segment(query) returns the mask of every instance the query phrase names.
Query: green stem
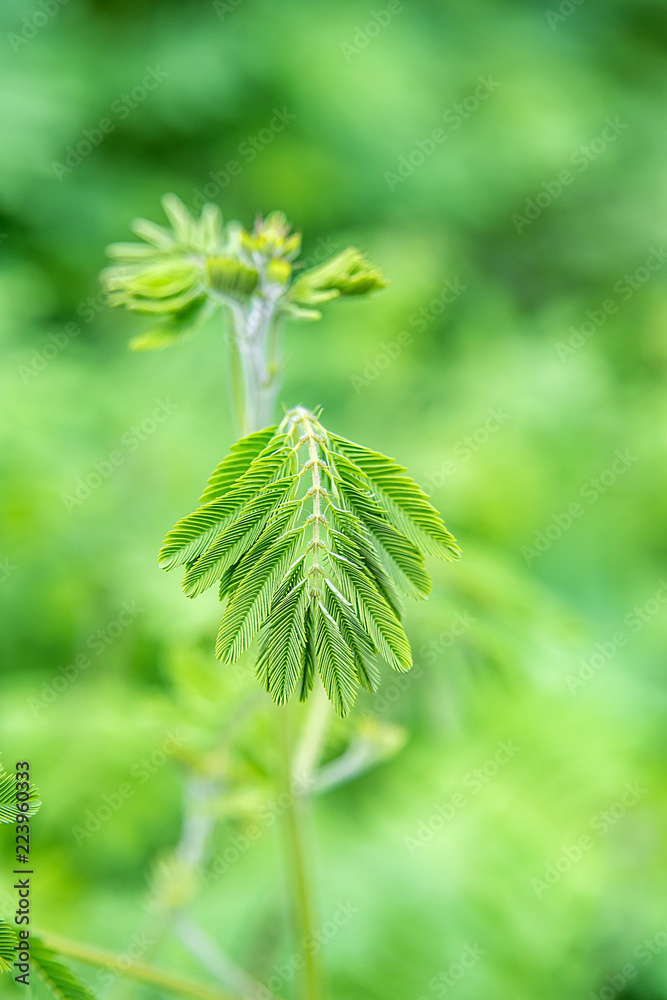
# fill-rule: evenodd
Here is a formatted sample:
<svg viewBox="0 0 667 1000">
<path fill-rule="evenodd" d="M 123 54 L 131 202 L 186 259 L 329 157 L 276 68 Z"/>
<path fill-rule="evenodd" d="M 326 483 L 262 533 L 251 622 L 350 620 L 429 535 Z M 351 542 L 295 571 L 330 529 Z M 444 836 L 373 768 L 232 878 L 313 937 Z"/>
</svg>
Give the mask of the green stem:
<svg viewBox="0 0 667 1000">
<path fill-rule="evenodd" d="M 307 856 L 307 838 L 303 822 L 302 802 L 292 776 L 290 728 L 288 707 L 279 708 L 279 732 L 283 785 L 288 801 L 285 817 L 285 833 L 289 859 L 292 905 L 294 920 L 299 936 L 299 950 L 303 963 L 305 1000 L 320 1000 L 322 993 L 319 961 L 310 945 L 315 929 L 314 909 Z"/>
<path fill-rule="evenodd" d="M 228 991 L 208 986 L 190 978 L 179 974 L 159 969 L 141 961 L 129 960 L 127 956 L 118 956 L 112 952 L 99 947 L 71 941 L 58 935 L 40 931 L 35 933 L 44 945 L 61 955 L 96 967 L 107 968 L 111 967 L 117 974 L 179 994 L 201 1000 L 242 1000 L 242 998 Z"/>
<path fill-rule="evenodd" d="M 244 371 L 239 347 L 235 332 L 237 320 L 235 316 L 223 309 L 224 334 L 227 347 L 227 365 L 230 405 L 237 435 L 241 436 L 247 433 L 245 428 L 247 423 L 245 406 L 246 394 L 244 382 Z"/>
<path fill-rule="evenodd" d="M 267 299 L 253 303 L 245 317 L 234 315 L 240 377 L 235 378 L 236 412 L 244 414 L 242 433 L 247 434 L 260 429 L 269 421 L 278 385 L 280 334 L 274 301 Z M 321 988 L 319 962 L 308 945 L 315 930 L 312 891 L 307 853 L 307 839 L 303 828 L 302 803 L 293 785 L 290 720 L 287 708 L 279 708 L 281 766 L 283 783 L 288 802 L 284 825 L 291 885 L 291 902 L 298 939 L 298 949 L 303 961 L 304 1000 L 321 1000 Z M 314 517 L 321 519 L 320 500 L 319 458 L 312 428 L 307 424 L 314 482 Z M 315 549 L 315 562 L 318 554 Z"/>
<path fill-rule="evenodd" d="M 331 704 L 321 683 L 316 683 L 308 713 L 299 743 L 294 754 L 293 769 L 294 780 L 298 782 L 302 787 L 309 789 L 321 757 L 332 712 Z"/>
</svg>

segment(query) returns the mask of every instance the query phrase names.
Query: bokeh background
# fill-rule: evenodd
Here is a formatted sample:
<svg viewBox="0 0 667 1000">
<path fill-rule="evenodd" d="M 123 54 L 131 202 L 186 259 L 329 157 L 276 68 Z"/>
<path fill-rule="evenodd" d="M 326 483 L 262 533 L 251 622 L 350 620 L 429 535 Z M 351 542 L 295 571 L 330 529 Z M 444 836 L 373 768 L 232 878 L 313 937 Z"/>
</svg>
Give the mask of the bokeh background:
<svg viewBox="0 0 667 1000">
<path fill-rule="evenodd" d="M 189 603 L 154 559 L 164 531 L 191 508 L 210 471 L 233 441 L 219 323 L 169 351 L 132 355 L 126 344 L 146 323 L 104 306 L 96 281 L 107 242 L 127 238 L 134 215 L 162 221 L 159 197 L 170 190 L 195 207 L 207 196 L 247 225 L 257 213 L 281 207 L 304 235 L 304 256 L 312 262 L 352 242 L 384 268 L 392 286 L 369 301 L 333 303 L 319 324 L 290 325 L 283 403 L 323 406 L 328 426 L 397 457 L 430 492 L 465 551 L 460 564 L 433 564 L 434 595 L 407 613 L 417 666 L 409 680 L 386 676 L 379 696 L 361 698 L 349 724 L 334 724 L 326 754 L 332 759 L 350 743 L 380 763 L 316 800 L 319 909 L 331 995 L 345 1000 L 642 998 L 667 998 L 667 897 L 664 644 L 667 633 L 665 496 L 667 485 L 666 88 L 667 4 L 658 0 L 491 0 L 376 3 L 234 0 L 223 2 L 4 0 L 0 17 L 0 321 L 2 670 L 0 747 L 6 767 L 28 757 L 45 803 L 34 825 L 34 917 L 40 926 L 214 982 L 221 955 L 266 980 L 291 956 L 272 776 L 276 745 L 271 712 L 246 667 L 224 672 L 211 655 L 218 613 L 214 596 Z M 183 822 L 191 833 L 207 809 L 216 822 L 206 851 L 193 870 L 183 860 Z M 79 973 L 104 997 L 129 997 L 135 988 L 82 966 Z M 12 915 L 10 830 L 3 830 L 3 915 Z M 255 822 L 262 834 L 246 851 L 243 838 Z M 284 975 L 275 992 L 288 997 L 295 984 Z M 19 995 L 5 976 L 1 995 Z"/>
</svg>

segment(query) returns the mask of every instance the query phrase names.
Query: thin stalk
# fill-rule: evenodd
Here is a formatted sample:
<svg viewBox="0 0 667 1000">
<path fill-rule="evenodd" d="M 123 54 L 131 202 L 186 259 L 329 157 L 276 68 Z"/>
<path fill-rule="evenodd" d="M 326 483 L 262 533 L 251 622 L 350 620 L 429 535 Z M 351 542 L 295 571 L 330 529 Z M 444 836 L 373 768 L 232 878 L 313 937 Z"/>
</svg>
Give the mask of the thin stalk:
<svg viewBox="0 0 667 1000">
<path fill-rule="evenodd" d="M 234 320 L 225 316 L 226 326 L 224 334 L 227 348 L 227 374 L 229 390 L 230 405 L 234 424 L 237 435 L 241 436 L 245 434 L 246 420 L 245 403 L 246 395 L 244 383 L 244 373 L 238 344 L 234 332 Z"/>
<path fill-rule="evenodd" d="M 285 834 L 291 878 L 292 911 L 299 938 L 299 952 L 303 962 L 304 1000 L 319 1000 L 322 995 L 320 965 L 314 950 L 309 945 L 316 929 L 315 924 L 313 897 L 307 854 L 307 838 L 303 823 L 302 804 L 292 778 L 291 753 L 291 732 L 288 708 L 279 708 L 279 737 L 283 784 L 288 803 L 285 814 Z"/>
<path fill-rule="evenodd" d="M 118 974 L 165 990 L 172 993 L 179 994 L 199 1000 L 243 1000 L 243 998 L 231 992 L 207 985 L 185 976 L 157 968 L 141 961 L 129 960 L 127 956 L 119 956 L 106 949 L 73 941 L 52 933 L 40 931 L 34 933 L 45 945 L 61 955 L 95 967 L 106 968 L 111 967 Z"/>
<path fill-rule="evenodd" d="M 270 298 L 253 302 L 247 315 L 241 316 L 234 314 L 234 331 L 241 377 L 235 380 L 236 411 L 244 414 L 243 435 L 259 430 L 271 419 L 273 405 L 279 385 L 281 330 L 277 327 L 276 302 Z M 308 945 L 315 930 L 313 898 L 308 857 L 308 843 L 303 826 L 302 803 L 293 782 L 290 717 L 287 708 L 279 708 L 278 713 L 282 781 L 288 804 L 285 815 L 285 839 L 290 877 L 291 904 L 298 942 L 298 949 L 303 961 L 304 1000 L 320 1000 L 322 995 L 319 962 Z M 318 523 L 322 519 L 320 504 L 322 489 L 320 481 L 319 456 L 311 427 L 307 427 L 314 480 L 313 513 Z M 318 555 L 316 547 L 315 563 Z"/>
<path fill-rule="evenodd" d="M 268 1000 L 277 1000 L 264 985 L 255 980 L 228 958 L 226 954 L 219 949 L 215 941 L 193 920 L 182 914 L 177 914 L 174 922 L 175 930 L 182 941 L 188 948 L 216 978 L 229 988 L 236 990 L 244 997 L 264 997 Z"/>
<path fill-rule="evenodd" d="M 331 704 L 321 683 L 317 683 L 312 695 L 312 699 L 299 743 L 294 755 L 293 772 L 294 780 L 310 794 L 312 787 L 314 773 L 319 763 L 332 713 Z"/>
</svg>

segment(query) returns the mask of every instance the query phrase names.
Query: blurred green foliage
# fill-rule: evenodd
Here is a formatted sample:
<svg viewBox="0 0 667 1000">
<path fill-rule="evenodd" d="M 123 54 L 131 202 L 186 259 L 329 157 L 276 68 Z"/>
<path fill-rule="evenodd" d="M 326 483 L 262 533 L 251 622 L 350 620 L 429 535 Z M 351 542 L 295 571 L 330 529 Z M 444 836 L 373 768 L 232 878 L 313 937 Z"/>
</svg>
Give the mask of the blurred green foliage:
<svg viewBox="0 0 667 1000">
<path fill-rule="evenodd" d="M 271 712 L 243 673 L 223 670 L 210 653 L 218 618 L 215 598 L 188 603 L 155 563 L 164 530 L 187 511 L 232 439 L 220 329 L 212 322 L 195 338 L 157 355 L 130 355 L 125 346 L 146 322 L 105 308 L 96 283 L 106 243 L 127 239 L 133 215 L 160 220 L 159 197 L 172 190 L 195 209 L 207 198 L 247 225 L 256 213 L 281 208 L 304 234 L 304 254 L 313 262 L 350 244 L 360 245 L 391 279 L 390 289 L 364 303 L 334 303 L 320 324 L 290 326 L 283 404 L 323 405 L 327 426 L 398 458 L 431 493 L 465 551 L 456 567 L 432 565 L 436 593 L 407 616 L 418 667 L 400 695 L 395 677 L 331 733 L 332 758 L 372 713 L 407 730 L 407 743 L 394 758 L 316 802 L 322 923 L 349 902 L 357 911 L 322 948 L 335 998 L 438 998 L 535 1000 L 612 996 L 648 1000 L 667 996 L 665 705 L 667 356 L 665 273 L 667 4 L 659 0 L 407 2 L 401 4 L 209 2 L 5 0 L 0 14 L 2 141 L 0 145 L 0 409 L 0 598 L 2 602 L 1 747 L 7 767 L 28 756 L 45 805 L 34 822 L 35 919 L 41 926 L 124 953 L 157 916 L 146 910 L 147 878 L 180 838 L 183 788 L 196 779 L 222 781 L 212 853 L 229 850 L 266 805 L 274 748 Z M 192 912 L 227 955 L 262 979 L 289 954 L 276 824 L 220 876 L 201 885 Z M 210 979 L 176 936 L 153 933 L 147 959 Z M 132 792 L 91 837 L 76 837 L 86 818 L 128 781 Z M 81 969 L 102 996 L 127 996 L 119 981 Z M 11 878 L 2 873 L 2 915 L 12 916 Z M 493 762 L 501 740 L 520 748 L 501 765 Z M 457 981 L 465 948 L 479 955 Z M 3 856 L 11 858 L 10 830 L 1 831 Z M 1 995 L 18 996 L 6 977 Z"/>
</svg>

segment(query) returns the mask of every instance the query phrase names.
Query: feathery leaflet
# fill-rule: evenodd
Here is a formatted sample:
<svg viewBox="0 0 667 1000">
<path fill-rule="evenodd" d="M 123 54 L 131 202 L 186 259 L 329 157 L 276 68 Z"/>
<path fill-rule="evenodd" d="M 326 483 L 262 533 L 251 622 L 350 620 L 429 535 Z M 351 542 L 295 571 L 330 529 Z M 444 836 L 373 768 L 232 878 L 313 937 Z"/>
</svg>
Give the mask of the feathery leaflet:
<svg viewBox="0 0 667 1000">
<path fill-rule="evenodd" d="M 316 669 L 338 714 L 348 714 L 360 685 L 375 691 L 378 681 L 378 659 L 403 672 L 412 666 L 410 646 L 400 621 L 403 595 L 419 599 L 428 596 L 431 584 L 424 562 L 424 552 L 450 560 L 460 553 L 455 541 L 421 488 L 390 458 L 327 432 L 314 414 L 300 407 L 288 412 L 280 427 L 270 427 L 239 440 L 209 478 L 198 509 L 178 522 L 166 537 L 158 559 L 164 569 L 184 567 L 183 589 L 192 598 L 217 583 L 224 608 L 216 643 L 216 657 L 231 664 L 258 639 L 257 677 L 278 704 L 283 704 L 296 692 L 303 701 L 311 690 Z"/>
</svg>

